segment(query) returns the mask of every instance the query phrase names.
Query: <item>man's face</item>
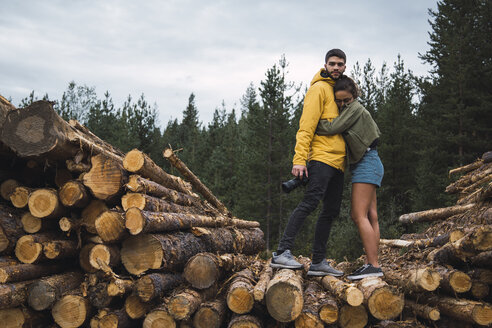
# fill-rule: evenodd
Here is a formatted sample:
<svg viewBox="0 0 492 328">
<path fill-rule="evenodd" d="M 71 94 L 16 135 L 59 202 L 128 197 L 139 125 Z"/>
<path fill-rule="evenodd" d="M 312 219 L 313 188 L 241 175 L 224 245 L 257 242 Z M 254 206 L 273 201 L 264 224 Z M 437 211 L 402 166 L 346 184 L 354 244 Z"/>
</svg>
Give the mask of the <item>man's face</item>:
<svg viewBox="0 0 492 328">
<path fill-rule="evenodd" d="M 324 65 L 328 73 L 332 78 L 336 80 L 337 79 L 342 75 L 346 68 L 344 59 L 334 56 L 330 56 L 332 57 L 329 57 L 327 62 Z"/>
</svg>

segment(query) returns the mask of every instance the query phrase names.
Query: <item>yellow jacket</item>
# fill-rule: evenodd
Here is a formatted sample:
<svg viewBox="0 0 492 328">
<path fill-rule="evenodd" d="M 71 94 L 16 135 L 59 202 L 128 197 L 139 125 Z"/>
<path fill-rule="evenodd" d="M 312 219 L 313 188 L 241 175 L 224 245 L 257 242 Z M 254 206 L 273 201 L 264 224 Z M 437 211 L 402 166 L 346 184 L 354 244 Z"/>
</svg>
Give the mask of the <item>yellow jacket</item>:
<svg viewBox="0 0 492 328">
<path fill-rule="evenodd" d="M 334 82 L 330 77 L 323 77 L 325 70 L 321 69 L 314 77 L 304 99 L 303 111 L 299 123 L 299 129 L 296 135 L 296 139 L 295 154 L 293 160 L 293 165 L 306 165 L 307 161 L 314 160 L 322 162 L 344 172 L 346 149 L 344 140 L 340 134 L 323 136 L 314 134 L 320 119 L 325 119 L 332 121 L 335 117 L 339 116 L 338 108 L 334 100 L 333 88 Z"/>
</svg>

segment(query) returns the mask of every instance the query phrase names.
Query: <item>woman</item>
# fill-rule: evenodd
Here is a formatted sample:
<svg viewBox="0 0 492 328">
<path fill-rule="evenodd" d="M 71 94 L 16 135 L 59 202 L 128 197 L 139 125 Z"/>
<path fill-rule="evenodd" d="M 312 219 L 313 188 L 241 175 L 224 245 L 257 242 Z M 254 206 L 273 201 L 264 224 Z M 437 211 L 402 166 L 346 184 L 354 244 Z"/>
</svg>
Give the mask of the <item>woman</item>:
<svg viewBox="0 0 492 328">
<path fill-rule="evenodd" d="M 322 135 L 342 134 L 348 147 L 347 154 L 347 161 L 350 166 L 352 177 L 351 216 L 358 228 L 366 255 L 366 264 L 346 277 L 351 280 L 356 280 L 373 276 L 382 276 L 383 272 L 378 263 L 378 250 L 380 235 L 377 212 L 376 188 L 381 186 L 384 169 L 376 148 L 380 134 L 378 127 L 367 110 L 357 101 L 358 93 L 357 87 L 354 81 L 348 77 L 343 76 L 334 84 L 335 101 L 340 109 L 340 115 L 331 121 L 325 120 L 320 120 L 316 133 Z"/>
</svg>

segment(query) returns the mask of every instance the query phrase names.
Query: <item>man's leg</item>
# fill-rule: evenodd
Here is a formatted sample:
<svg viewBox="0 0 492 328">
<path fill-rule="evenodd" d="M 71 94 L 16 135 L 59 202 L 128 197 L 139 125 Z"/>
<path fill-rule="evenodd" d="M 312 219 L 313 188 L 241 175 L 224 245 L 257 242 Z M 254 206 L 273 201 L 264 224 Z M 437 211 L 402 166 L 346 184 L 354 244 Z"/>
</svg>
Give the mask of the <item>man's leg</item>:
<svg viewBox="0 0 492 328">
<path fill-rule="evenodd" d="M 309 181 L 303 199 L 292 213 L 283 234 L 282 238 L 279 243 L 278 250 L 279 254 L 285 250 L 293 248 L 296 236 L 302 225 L 306 217 L 315 210 L 326 191 L 326 188 L 331 178 L 330 169 L 329 171 L 326 167 L 334 169 L 323 163 L 316 161 L 311 161 L 308 166 Z"/>
<path fill-rule="evenodd" d="M 323 208 L 318 218 L 316 225 L 315 236 L 313 246 L 313 263 L 318 263 L 326 258 L 326 246 L 329 236 L 333 220 L 339 216 L 343 191 L 344 173 L 326 164 L 325 174 L 329 179 L 326 190 L 323 197 Z"/>
</svg>

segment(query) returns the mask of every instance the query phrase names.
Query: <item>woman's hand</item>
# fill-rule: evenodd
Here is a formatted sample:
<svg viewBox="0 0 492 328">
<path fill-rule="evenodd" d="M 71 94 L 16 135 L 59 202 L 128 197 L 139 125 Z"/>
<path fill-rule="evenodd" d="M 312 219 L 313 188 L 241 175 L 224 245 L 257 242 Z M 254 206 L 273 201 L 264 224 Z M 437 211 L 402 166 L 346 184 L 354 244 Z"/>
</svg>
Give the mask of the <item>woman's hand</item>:
<svg viewBox="0 0 492 328">
<path fill-rule="evenodd" d="M 308 177 L 308 171 L 306 166 L 304 165 L 293 165 L 292 171 L 291 171 L 293 175 L 297 177 L 302 180 L 303 176 Z"/>
</svg>

